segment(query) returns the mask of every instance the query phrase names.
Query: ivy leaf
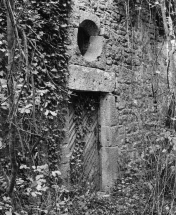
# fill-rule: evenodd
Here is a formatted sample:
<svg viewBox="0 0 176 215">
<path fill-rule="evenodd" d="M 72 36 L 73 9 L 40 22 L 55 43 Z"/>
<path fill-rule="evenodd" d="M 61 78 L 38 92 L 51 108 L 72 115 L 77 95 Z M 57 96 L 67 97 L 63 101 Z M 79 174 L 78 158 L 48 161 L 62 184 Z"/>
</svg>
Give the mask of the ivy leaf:
<svg viewBox="0 0 176 215">
<path fill-rule="evenodd" d="M 6 88 L 7 86 L 7 80 L 3 79 L 0 79 L 0 81 L 2 88 Z"/>
<path fill-rule="evenodd" d="M 34 192 L 31 192 L 31 194 L 34 198 L 35 197 L 38 195 Z"/>
<path fill-rule="evenodd" d="M 52 171 L 52 174 L 54 177 L 62 175 L 61 174 L 61 172 L 59 171 Z"/>
<path fill-rule="evenodd" d="M 35 187 L 39 184 L 35 181 L 33 181 L 32 185 L 31 183 L 31 188 Z"/>
<path fill-rule="evenodd" d="M 65 24 L 62 24 L 61 27 L 63 28 L 65 28 L 69 25 Z"/>
<path fill-rule="evenodd" d="M 5 52 L 7 50 L 3 48 L 1 49 L 0 50 L 1 52 Z"/>
<path fill-rule="evenodd" d="M 44 175 L 40 174 L 42 175 L 37 175 L 36 178 L 36 180 L 38 180 L 44 177 Z"/>
<path fill-rule="evenodd" d="M 28 108 L 32 107 L 32 104 L 29 104 L 27 105 L 23 108 L 21 109 L 20 113 L 30 113 L 30 109 Z"/>
<path fill-rule="evenodd" d="M 41 191 L 42 187 L 39 183 L 36 188 L 38 191 Z"/>
<path fill-rule="evenodd" d="M 8 211 L 4 213 L 6 214 L 4 215 L 12 215 L 12 212 Z"/>
<path fill-rule="evenodd" d="M 44 114 L 47 116 L 49 112 L 49 110 L 46 110 Z"/>
<path fill-rule="evenodd" d="M 57 70 L 58 69 L 54 68 L 50 71 L 55 72 L 57 72 Z"/>
<path fill-rule="evenodd" d="M 2 138 L 0 138 L 0 147 L 1 149 L 3 145 L 2 142 Z"/>
<path fill-rule="evenodd" d="M 30 168 L 26 166 L 28 165 L 21 164 L 23 165 L 20 165 L 20 169 L 28 169 Z"/>
<path fill-rule="evenodd" d="M 31 72 L 34 74 L 38 74 L 38 72 L 39 71 L 35 70 Z"/>
<path fill-rule="evenodd" d="M 57 116 L 57 113 L 53 111 L 50 111 L 51 115 L 53 116 Z"/>
</svg>

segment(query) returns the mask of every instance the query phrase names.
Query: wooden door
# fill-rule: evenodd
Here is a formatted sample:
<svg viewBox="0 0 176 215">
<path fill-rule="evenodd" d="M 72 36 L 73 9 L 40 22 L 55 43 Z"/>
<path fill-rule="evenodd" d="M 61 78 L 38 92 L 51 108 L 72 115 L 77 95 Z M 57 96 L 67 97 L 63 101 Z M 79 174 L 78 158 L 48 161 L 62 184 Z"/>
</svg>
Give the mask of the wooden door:
<svg viewBox="0 0 176 215">
<path fill-rule="evenodd" d="M 99 95 L 95 93 L 84 93 L 78 92 L 80 93 L 74 93 L 70 101 L 69 110 L 69 146 L 72 153 L 70 163 L 71 181 L 73 184 L 82 182 L 86 181 L 91 183 L 94 188 L 99 189 L 100 187 L 100 171 L 99 140 Z"/>
</svg>

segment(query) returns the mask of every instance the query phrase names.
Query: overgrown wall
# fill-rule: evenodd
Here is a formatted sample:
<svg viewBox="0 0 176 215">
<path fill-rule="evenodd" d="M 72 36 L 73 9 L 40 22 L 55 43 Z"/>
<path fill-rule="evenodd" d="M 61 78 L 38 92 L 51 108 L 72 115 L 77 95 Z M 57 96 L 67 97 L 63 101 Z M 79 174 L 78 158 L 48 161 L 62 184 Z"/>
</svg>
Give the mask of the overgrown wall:
<svg viewBox="0 0 176 215">
<path fill-rule="evenodd" d="M 159 120 L 163 120 L 167 109 L 167 96 L 168 92 L 167 88 L 166 59 L 164 44 L 163 32 L 156 22 L 156 13 L 149 8 L 144 0 L 143 5 L 130 3 L 118 0 L 98 1 L 77 0 L 72 2 L 72 12 L 70 16 L 69 29 L 70 40 L 68 50 L 70 57 L 69 61 L 71 78 L 72 78 L 72 71 L 79 70 L 71 82 L 79 90 L 96 91 L 102 91 L 106 88 L 106 94 L 102 94 L 102 99 L 100 103 L 101 138 L 102 150 L 101 148 L 102 158 L 102 189 L 107 189 L 112 186 L 115 179 L 119 177 L 119 171 L 121 168 L 121 157 L 125 159 L 129 156 L 136 157 L 140 150 L 142 141 L 152 136 L 152 133 L 156 127 Z M 88 62 L 82 55 L 79 49 L 77 37 L 79 24 L 86 19 L 90 19 L 94 21 L 100 29 L 99 36 L 103 38 L 102 47 L 102 51 L 95 61 Z M 97 68 L 99 73 L 104 72 L 103 74 L 108 73 L 111 78 L 102 79 L 99 83 L 95 77 L 93 87 L 88 81 L 83 85 L 90 86 L 83 89 L 81 84 L 78 81 L 81 75 L 81 71 L 87 71 L 84 80 L 90 80 L 93 74 L 97 72 Z M 102 81 L 102 86 L 106 86 L 105 81 L 110 80 L 106 84 L 112 88 L 102 87 L 100 82 Z M 92 70 L 91 77 L 87 74 Z M 75 89 L 71 84 L 71 89 Z"/>
</svg>

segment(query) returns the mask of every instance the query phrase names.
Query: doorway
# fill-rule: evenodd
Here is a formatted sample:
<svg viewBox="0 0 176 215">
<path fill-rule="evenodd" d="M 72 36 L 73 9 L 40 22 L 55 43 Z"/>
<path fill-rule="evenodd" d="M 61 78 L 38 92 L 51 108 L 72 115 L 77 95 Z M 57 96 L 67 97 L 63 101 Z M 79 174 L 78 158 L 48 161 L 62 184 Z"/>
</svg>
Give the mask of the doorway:
<svg viewBox="0 0 176 215">
<path fill-rule="evenodd" d="M 99 130 L 99 112 L 100 98 L 99 93 L 93 92 L 74 92 L 70 99 L 69 108 L 69 149 L 71 153 L 70 162 L 70 180 L 72 184 L 80 183 L 81 180 L 91 183 L 92 186 L 98 190 L 100 189 L 100 181 L 101 177 L 100 164 L 100 153 Z"/>
</svg>

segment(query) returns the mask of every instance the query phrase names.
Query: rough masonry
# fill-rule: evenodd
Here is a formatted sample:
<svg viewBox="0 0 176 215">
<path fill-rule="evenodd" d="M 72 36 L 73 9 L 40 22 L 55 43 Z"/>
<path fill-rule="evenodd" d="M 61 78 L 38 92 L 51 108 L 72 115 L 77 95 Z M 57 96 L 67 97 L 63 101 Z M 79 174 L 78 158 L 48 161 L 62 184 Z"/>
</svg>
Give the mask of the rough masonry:
<svg viewBox="0 0 176 215">
<path fill-rule="evenodd" d="M 122 153 L 124 146 L 126 151 L 132 151 L 140 141 L 143 134 L 143 126 L 148 126 L 146 119 L 149 114 L 153 116 L 153 123 L 156 117 L 151 85 L 151 78 L 154 89 L 157 85 L 155 77 L 159 75 L 165 79 L 165 64 L 156 62 L 156 53 L 159 49 L 163 40 L 149 13 L 145 10 L 140 12 L 134 9 L 134 14 L 127 14 L 124 1 L 112 0 L 99 0 L 95 1 L 79 0 L 74 0 L 72 3 L 72 10 L 69 21 L 69 32 L 68 51 L 70 58 L 68 67 L 69 71 L 68 87 L 72 90 L 98 92 L 102 93 L 100 101 L 100 131 L 101 153 L 101 190 L 109 190 L 115 181 L 119 176 L 119 157 Z M 69 167 L 69 149 L 66 144 L 63 148 L 63 171 L 65 175 Z M 159 62 L 163 62 L 165 55 L 161 53 Z M 134 19 L 126 19 L 129 15 Z M 135 156 L 134 151 L 130 156 Z M 160 104 L 163 105 L 162 97 Z M 160 74 L 155 72 L 160 70 Z"/>
</svg>

